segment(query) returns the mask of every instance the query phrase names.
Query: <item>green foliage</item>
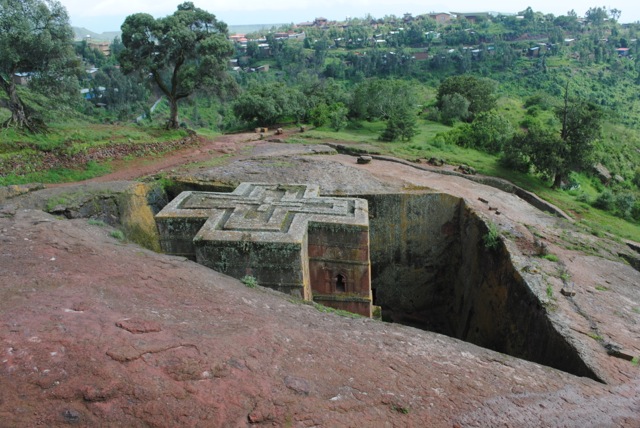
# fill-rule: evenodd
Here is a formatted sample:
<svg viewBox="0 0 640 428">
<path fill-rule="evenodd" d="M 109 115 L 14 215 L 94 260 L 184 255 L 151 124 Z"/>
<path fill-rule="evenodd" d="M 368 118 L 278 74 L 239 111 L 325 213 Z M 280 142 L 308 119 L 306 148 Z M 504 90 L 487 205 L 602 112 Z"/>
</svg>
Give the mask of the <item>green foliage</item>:
<svg viewBox="0 0 640 428">
<path fill-rule="evenodd" d="M 326 306 L 313 302 L 309 303 L 318 311 L 324 313 L 329 313 L 337 315 L 348 318 L 362 318 L 362 316 L 358 314 L 339 309 L 337 309 Z"/>
<path fill-rule="evenodd" d="M 477 115 L 470 127 L 469 132 L 464 134 L 458 144 L 468 147 L 471 147 L 491 153 L 499 153 L 511 140 L 514 134 L 514 130 L 510 122 L 494 110 L 482 112 Z"/>
<path fill-rule="evenodd" d="M 501 241 L 499 229 L 497 227 L 494 223 L 490 222 L 488 225 L 488 229 L 487 233 L 483 236 L 483 240 L 485 248 L 489 250 L 495 250 L 498 248 Z"/>
<path fill-rule="evenodd" d="M 124 234 L 122 231 L 118 230 L 115 230 L 110 232 L 110 236 L 118 240 L 123 241 L 125 238 Z"/>
<path fill-rule="evenodd" d="M 557 256 L 553 254 L 545 254 L 541 257 L 543 258 L 550 261 L 554 262 L 558 262 L 559 260 L 558 256 Z"/>
<path fill-rule="evenodd" d="M 457 120 L 466 120 L 470 115 L 469 111 L 470 101 L 462 95 L 458 93 L 451 94 L 447 94 L 443 95 L 440 101 L 440 107 L 439 107 L 442 123 L 449 125 L 453 124 Z"/>
<path fill-rule="evenodd" d="M 98 219 L 89 219 L 88 222 L 89 225 L 92 225 L 101 227 L 105 227 L 106 225 L 107 224 L 103 221 Z"/>
<path fill-rule="evenodd" d="M 554 294 L 553 287 L 550 285 L 552 284 L 547 284 L 546 290 L 546 294 L 548 298 L 552 299 L 554 298 Z"/>
<path fill-rule="evenodd" d="M 603 340 L 603 337 L 600 335 L 594 332 L 589 332 L 587 335 L 591 338 L 599 342 Z"/>
<path fill-rule="evenodd" d="M 340 103 L 333 103 L 329 108 L 329 112 L 328 117 L 330 126 L 334 131 L 338 131 L 346 127 L 348 123 L 347 115 L 348 113 L 348 108 L 344 104 Z"/>
<path fill-rule="evenodd" d="M 515 135 L 512 141 L 504 145 L 503 165 L 510 166 L 523 171 L 528 169 L 532 164 L 538 172 L 548 179 L 553 180 L 553 186 L 558 189 L 566 180 L 572 171 L 580 171 L 590 168 L 593 163 L 594 142 L 600 135 L 602 113 L 595 105 L 579 100 L 569 102 L 566 92 L 564 106 L 556 108 L 556 116 L 560 124 L 561 130 L 556 130 L 551 124 L 529 119 L 526 123 L 528 129 Z"/>
<path fill-rule="evenodd" d="M 154 82 L 169 101 L 171 113 L 167 125 L 170 129 L 179 127 L 178 114 L 178 102 L 187 97 L 200 88 L 206 88 L 214 93 L 223 94 L 223 87 L 230 87 L 230 81 L 227 72 L 227 59 L 233 52 L 233 47 L 227 39 L 228 33 L 227 24 L 216 19 L 215 15 L 195 7 L 190 1 L 179 5 L 176 12 L 172 15 L 162 18 L 155 19 L 149 14 L 139 13 L 128 16 L 122 26 L 122 40 L 124 47 L 119 58 L 123 69 L 127 72 L 135 72 L 143 76 L 151 75 Z"/>
<path fill-rule="evenodd" d="M 0 78 L 0 86 L 8 98 L 8 107 L 11 112 L 11 118 L 4 122 L 4 126 L 14 126 L 34 132 L 44 131 L 45 126 L 41 118 L 37 117 L 34 109 L 26 106 L 17 90 L 14 78 L 14 73 L 30 73 L 33 85 L 52 96 L 61 89 L 77 90 L 72 70 L 75 66 L 75 57 L 71 44 L 73 34 L 65 8 L 56 0 L 0 0 Z"/>
<path fill-rule="evenodd" d="M 410 411 L 410 409 L 408 407 L 400 405 L 394 404 L 391 405 L 392 410 L 398 413 L 404 414 L 408 414 Z"/>
<path fill-rule="evenodd" d="M 238 117 L 247 122 L 259 126 L 269 126 L 280 122 L 287 117 L 302 117 L 306 111 L 301 103 L 303 95 L 297 88 L 293 88 L 279 82 L 269 82 L 267 83 L 254 83 L 236 99 L 233 105 L 233 111 Z M 327 116 L 322 119 L 328 119 Z"/>
<path fill-rule="evenodd" d="M 468 110 L 471 120 L 478 114 L 482 112 L 488 111 L 496 107 L 496 97 L 494 93 L 496 88 L 496 82 L 486 78 L 481 78 L 468 74 L 462 75 L 452 76 L 445 79 L 439 86 L 437 96 L 437 103 L 439 108 L 443 108 L 444 96 L 449 95 L 458 94 L 465 98 L 469 103 Z"/>
<path fill-rule="evenodd" d="M 394 79 L 369 79 L 357 85 L 354 90 L 349 112 L 349 116 L 357 119 L 371 121 L 379 119 L 385 120 L 400 113 L 415 109 L 418 103 L 417 91 L 417 87 L 411 82 Z"/>
<path fill-rule="evenodd" d="M 257 280 L 254 276 L 248 275 L 244 276 L 240 280 L 243 284 L 249 288 L 255 288 L 258 284 Z"/>
<path fill-rule="evenodd" d="M 418 132 L 417 127 L 417 119 L 414 111 L 408 108 L 406 109 L 398 109 L 391 114 L 387 120 L 385 130 L 381 133 L 380 138 L 383 141 L 391 142 L 396 140 L 407 141 L 411 140 Z"/>
</svg>

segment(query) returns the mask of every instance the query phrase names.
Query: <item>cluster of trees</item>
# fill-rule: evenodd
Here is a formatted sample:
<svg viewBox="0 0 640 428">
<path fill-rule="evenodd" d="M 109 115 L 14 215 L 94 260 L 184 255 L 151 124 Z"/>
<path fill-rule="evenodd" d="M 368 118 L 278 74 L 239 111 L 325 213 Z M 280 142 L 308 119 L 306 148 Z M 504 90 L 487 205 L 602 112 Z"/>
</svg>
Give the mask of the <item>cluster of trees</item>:
<svg viewBox="0 0 640 428">
<path fill-rule="evenodd" d="M 429 18 L 402 20 L 391 17 L 375 21 L 375 32 L 370 19 L 352 21 L 347 28 L 311 29 L 305 41 L 277 39 L 268 33 L 269 55 L 250 42 L 244 55 L 255 56 L 277 68 L 278 73 L 228 73 L 228 59 L 240 54 L 228 40 L 228 28 L 212 14 L 186 1 L 172 15 L 157 19 L 145 13 L 128 16 L 122 27 L 122 39 L 113 40 L 112 57 L 107 58 L 84 42 L 74 44 L 65 9 L 55 0 L 0 0 L 0 25 L 9 31 L 0 32 L 0 83 L 6 95 L 5 105 L 13 113 L 4 126 L 17 126 L 36 132 L 45 128 L 33 110 L 24 103 L 12 77 L 17 72 L 32 72 L 32 89 L 78 94 L 78 83 L 84 74 L 78 57 L 100 69 L 90 83 L 91 93 L 111 109 L 117 109 L 122 119 L 141 113 L 143 102 L 148 104 L 151 89 L 169 102 L 168 128 L 179 127 L 179 104 L 196 96 L 226 100 L 217 104 L 217 127 L 268 126 L 285 121 L 323 126 L 338 130 L 358 121 L 385 121 L 380 137 L 384 141 L 408 141 L 416 136 L 420 112 L 428 112 L 425 116 L 454 127 L 440 139 L 499 155 L 507 167 L 540 174 L 559 187 L 571 173 L 592 166 L 595 143 L 600 135 L 603 114 L 602 103 L 572 91 L 546 76 L 546 56 L 526 62 L 530 68 L 523 76 L 527 83 L 545 82 L 557 103 L 528 99 L 526 120 L 515 125 L 497 111 L 497 81 L 469 73 L 482 64 L 491 64 L 494 71 L 510 72 L 527 42 L 504 42 L 525 33 L 544 34 L 559 44 L 567 31 L 585 32 L 574 12 L 560 18 L 525 10 L 522 19 L 500 17 L 492 21 L 482 20 L 474 24 L 460 19 L 440 28 Z M 617 65 L 616 46 L 630 46 L 635 29 L 620 34 L 615 23 L 620 11 L 592 7 L 585 18 L 590 30 L 572 48 L 582 62 L 584 56 Z M 419 95 L 425 81 L 438 82 L 436 95 L 432 105 Z M 379 33 L 386 34 L 386 47 L 365 49 L 365 42 Z M 429 60 L 418 63 L 413 46 L 429 47 Z M 452 49 L 447 44 L 469 43 L 479 43 L 479 49 Z M 496 26 L 506 29 L 501 40 L 495 40 Z M 607 33 L 613 42 L 602 43 L 602 36 Z M 557 48 L 546 55 L 558 55 L 563 49 Z M 609 76 L 617 69 L 612 66 L 607 71 Z M 440 31 L 443 37 L 436 37 L 434 30 Z M 623 67 L 635 67 L 631 61 Z"/>
</svg>

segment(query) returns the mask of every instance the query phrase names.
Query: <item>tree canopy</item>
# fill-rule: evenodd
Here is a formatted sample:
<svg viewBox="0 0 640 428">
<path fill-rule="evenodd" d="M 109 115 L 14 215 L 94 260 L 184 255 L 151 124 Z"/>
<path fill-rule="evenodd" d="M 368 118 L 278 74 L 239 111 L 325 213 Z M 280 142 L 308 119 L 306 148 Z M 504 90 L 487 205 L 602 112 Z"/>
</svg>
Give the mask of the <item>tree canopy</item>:
<svg viewBox="0 0 640 428">
<path fill-rule="evenodd" d="M 60 79 L 70 67 L 74 66 L 75 57 L 72 47 L 73 34 L 65 8 L 56 0 L 0 0 L 0 85 L 8 97 L 8 108 L 11 112 L 11 117 L 2 126 L 15 126 L 35 132 L 44 129 L 44 123 L 35 117 L 35 111 L 24 104 L 18 93 L 14 80 L 15 73 L 24 73 L 30 75 L 32 79 L 55 81 L 57 86 L 61 88 Z"/>
<path fill-rule="evenodd" d="M 226 72 L 228 59 L 233 52 L 233 47 L 227 39 L 228 29 L 225 23 L 216 19 L 215 15 L 194 6 L 193 2 L 185 2 L 178 6 L 177 11 L 172 15 L 155 20 L 150 14 L 140 13 L 128 16 L 122 26 L 122 41 L 124 48 L 119 57 L 121 65 L 126 72 L 139 72 L 143 76 L 150 76 L 168 100 L 171 112 L 167 127 L 172 128 L 179 128 L 178 113 L 178 102 L 187 97 L 200 88 L 208 88 L 221 93 L 223 83 L 228 82 Z"/>
<path fill-rule="evenodd" d="M 470 121 L 479 113 L 491 110 L 496 107 L 496 98 L 494 94 L 496 83 L 490 79 L 477 77 L 465 74 L 448 77 L 441 83 L 438 89 L 437 98 L 438 107 L 443 108 L 447 95 L 459 94 L 469 102 L 468 111 Z"/>
<path fill-rule="evenodd" d="M 553 187 L 560 187 L 566 180 L 570 172 L 577 171 L 582 171 L 591 167 L 593 163 L 594 143 L 600 136 L 602 124 L 602 111 L 595 105 L 581 99 L 569 100 L 568 86 L 565 90 L 564 104 L 555 109 L 555 115 L 559 123 L 559 128 L 536 122 L 531 123 L 527 130 L 515 136 L 505 149 L 506 163 L 517 169 L 527 170 L 526 165 L 533 165 L 539 173 L 553 181 Z"/>
</svg>

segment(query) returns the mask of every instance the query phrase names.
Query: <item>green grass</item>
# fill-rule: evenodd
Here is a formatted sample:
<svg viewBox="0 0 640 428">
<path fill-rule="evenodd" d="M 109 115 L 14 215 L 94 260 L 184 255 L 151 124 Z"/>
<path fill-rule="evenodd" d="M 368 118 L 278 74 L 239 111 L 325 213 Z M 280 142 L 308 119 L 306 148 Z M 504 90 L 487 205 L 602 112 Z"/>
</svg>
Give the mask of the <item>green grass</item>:
<svg viewBox="0 0 640 428">
<path fill-rule="evenodd" d="M 240 280 L 243 284 L 249 288 L 255 288 L 258 284 L 257 279 L 253 276 L 247 275 L 240 279 Z"/>
<path fill-rule="evenodd" d="M 558 256 L 557 256 L 553 254 L 546 254 L 541 257 L 543 258 L 550 261 L 554 262 L 558 262 L 559 260 Z"/>
<path fill-rule="evenodd" d="M 72 182 L 85 180 L 107 174 L 111 172 L 111 168 L 109 164 L 104 164 L 93 162 L 89 162 L 84 169 L 75 169 L 59 168 L 21 175 L 10 174 L 6 176 L 0 176 L 0 186 L 4 186 L 14 184 L 41 183 L 53 183 Z"/>
<path fill-rule="evenodd" d="M 313 302 L 312 303 L 313 307 L 320 312 L 325 313 L 330 313 L 349 318 L 362 318 L 362 316 L 354 313 L 339 309 L 336 309 Z"/>
<path fill-rule="evenodd" d="M 597 341 L 602 341 L 603 339 L 603 337 L 596 333 L 592 332 L 586 334 L 588 335 L 588 336 Z"/>
<path fill-rule="evenodd" d="M 89 225 L 92 225 L 102 227 L 106 226 L 106 224 L 104 221 L 97 219 L 89 219 L 88 222 Z"/>
<path fill-rule="evenodd" d="M 487 233 L 483 237 L 484 247 L 490 250 L 494 250 L 497 249 L 500 243 L 500 233 L 497 227 L 494 223 L 490 222 L 488 224 L 488 229 Z"/>
<path fill-rule="evenodd" d="M 116 144 L 134 145 L 152 143 L 161 143 L 179 140 L 187 135 L 185 130 L 165 130 L 158 127 L 131 125 L 105 125 L 71 119 L 62 123 L 51 123 L 48 134 L 31 134 L 19 132 L 14 129 L 0 129 L 0 164 L 3 170 L 18 169 L 18 174 L 10 172 L 0 176 L 0 185 L 21 184 L 38 182 L 43 183 L 54 183 L 80 181 L 110 173 L 112 170 L 109 162 L 100 162 L 90 161 L 85 165 L 74 168 L 46 168 L 45 159 L 49 151 L 59 157 L 76 155 L 88 152 L 92 148 L 107 147 Z M 147 152 L 146 148 L 140 151 L 141 155 Z"/>
<path fill-rule="evenodd" d="M 110 236 L 118 240 L 123 241 L 125 238 L 124 234 L 122 231 L 118 230 L 113 230 L 115 231 L 110 232 Z"/>
<path fill-rule="evenodd" d="M 553 287 L 550 285 L 552 284 L 548 284 L 546 288 L 546 294 L 548 298 L 552 299 L 554 298 L 554 294 Z"/>
</svg>

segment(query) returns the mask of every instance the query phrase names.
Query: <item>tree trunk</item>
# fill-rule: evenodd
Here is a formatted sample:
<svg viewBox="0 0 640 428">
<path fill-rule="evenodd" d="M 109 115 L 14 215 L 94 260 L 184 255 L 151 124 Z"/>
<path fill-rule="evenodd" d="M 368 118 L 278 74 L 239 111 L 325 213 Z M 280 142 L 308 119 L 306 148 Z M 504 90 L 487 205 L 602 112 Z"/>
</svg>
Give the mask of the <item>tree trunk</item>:
<svg viewBox="0 0 640 428">
<path fill-rule="evenodd" d="M 179 128 L 178 113 L 178 100 L 173 97 L 168 98 L 170 106 L 170 116 L 167 122 L 167 129 L 175 129 Z"/>
<path fill-rule="evenodd" d="M 556 173 L 552 187 L 552 188 L 556 189 L 560 189 L 564 180 L 564 178 L 563 174 L 557 173 Z"/>
<path fill-rule="evenodd" d="M 22 129 L 27 129 L 32 132 L 35 133 L 45 130 L 44 124 L 39 121 L 34 119 L 29 111 L 20 98 L 15 85 L 12 79 L 6 80 L 0 75 L 0 84 L 9 98 L 8 107 L 11 112 L 12 117 L 2 124 L 3 127 L 16 127 Z"/>
<path fill-rule="evenodd" d="M 24 105 L 20 99 L 16 89 L 15 84 L 12 79 L 6 80 L 0 75 L 0 83 L 8 98 L 8 108 L 11 112 L 12 117 L 5 122 L 4 126 L 17 126 L 22 127 L 22 124 L 27 123 L 27 116 Z"/>
</svg>

